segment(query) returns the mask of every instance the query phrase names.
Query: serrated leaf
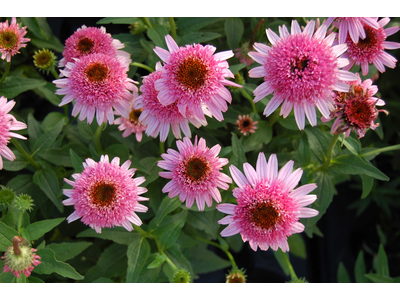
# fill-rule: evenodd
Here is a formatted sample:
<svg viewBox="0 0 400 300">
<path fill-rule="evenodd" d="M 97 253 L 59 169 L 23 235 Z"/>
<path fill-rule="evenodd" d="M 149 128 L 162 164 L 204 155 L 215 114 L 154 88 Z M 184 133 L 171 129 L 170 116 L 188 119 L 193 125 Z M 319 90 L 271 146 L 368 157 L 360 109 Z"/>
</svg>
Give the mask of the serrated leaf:
<svg viewBox="0 0 400 300">
<path fill-rule="evenodd" d="M 57 260 L 64 261 L 66 261 L 73 258 L 78 255 L 94 243 L 83 241 L 81 242 L 75 242 L 71 243 L 69 242 L 57 243 L 53 243 L 46 246 L 46 248 L 50 248 L 51 249 L 55 252 L 55 256 Z"/>
<path fill-rule="evenodd" d="M 113 228 L 103 228 L 101 233 L 100 234 L 96 232 L 96 231 L 92 229 L 88 229 L 82 232 L 77 235 L 78 238 L 87 237 L 91 237 L 100 238 L 102 239 L 114 241 L 115 243 L 127 245 L 131 244 L 133 241 L 137 239 L 140 234 L 134 232 L 130 232 L 126 231 L 126 229 L 119 227 L 115 227 Z"/>
<path fill-rule="evenodd" d="M 37 88 L 46 85 L 46 81 L 44 80 L 21 77 L 18 77 L 8 76 L 3 82 L 0 86 L 0 94 L 9 99 L 13 99 L 20 94 L 29 90 Z"/>
<path fill-rule="evenodd" d="M 49 274 L 56 273 L 64 277 L 71 278 L 77 280 L 82 280 L 84 277 L 77 272 L 72 266 L 64 262 L 60 261 L 56 259 L 54 251 L 51 249 L 41 249 L 36 252 L 41 258 L 41 263 L 35 267 L 34 272 L 40 274 Z"/>
<path fill-rule="evenodd" d="M 0 251 L 6 251 L 8 247 L 8 246 L 12 246 L 12 241 L 15 235 L 16 236 L 20 234 L 13 228 L 7 225 L 2 222 L 0 222 Z"/>
<path fill-rule="evenodd" d="M 355 279 L 357 283 L 367 283 L 366 277 L 364 276 L 366 272 L 366 270 L 364 260 L 363 251 L 361 250 L 358 255 L 356 260 L 354 269 Z"/>
<path fill-rule="evenodd" d="M 52 219 L 48 220 L 44 220 L 33 223 L 27 226 L 26 229 L 29 233 L 31 238 L 31 240 L 35 240 L 41 237 L 46 233 L 50 231 L 57 226 L 66 219 L 64 217 L 62 218 Z"/>
<path fill-rule="evenodd" d="M 389 277 L 389 268 L 387 256 L 385 252 L 384 248 L 382 244 L 380 244 L 377 256 L 376 267 L 376 274 L 384 276 Z"/>
<path fill-rule="evenodd" d="M 244 27 L 243 22 L 240 18 L 236 17 L 229 17 L 225 19 L 224 27 L 227 39 L 227 42 L 230 49 L 234 49 L 239 48 L 239 44 L 242 38 L 243 33 L 244 31 Z"/>
<path fill-rule="evenodd" d="M 347 271 L 343 263 L 341 262 L 340 262 L 338 267 L 337 276 L 337 282 L 340 283 L 349 283 L 351 282 Z"/>
<path fill-rule="evenodd" d="M 157 268 L 163 264 L 165 262 L 166 258 L 164 255 L 158 254 L 154 260 L 147 266 L 147 269 L 152 269 Z"/>
<path fill-rule="evenodd" d="M 132 283 L 137 282 L 140 273 L 144 266 L 147 259 L 150 254 L 150 246 L 146 238 L 141 236 L 137 236 L 129 245 L 127 250 L 128 264 L 127 272 L 126 281 Z"/>
<path fill-rule="evenodd" d="M 60 212 L 63 212 L 64 207 L 61 202 L 57 199 L 57 195 L 60 191 L 59 186 L 59 182 L 56 174 L 54 170 L 49 168 L 43 168 L 36 171 L 33 177 L 33 181 L 46 195 L 50 199 Z"/>
</svg>

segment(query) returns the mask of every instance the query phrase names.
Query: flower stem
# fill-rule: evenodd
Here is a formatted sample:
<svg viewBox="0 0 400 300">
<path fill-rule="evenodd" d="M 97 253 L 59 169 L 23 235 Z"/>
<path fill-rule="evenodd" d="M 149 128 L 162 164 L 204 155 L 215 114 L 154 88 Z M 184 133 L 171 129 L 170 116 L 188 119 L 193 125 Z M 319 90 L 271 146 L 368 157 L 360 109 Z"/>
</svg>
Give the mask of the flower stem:
<svg viewBox="0 0 400 300">
<path fill-rule="evenodd" d="M 142 68 L 148 70 L 150 73 L 155 72 L 153 71 L 155 70 L 150 67 L 144 64 L 143 64 L 136 62 L 132 62 L 130 65 Z"/>
<path fill-rule="evenodd" d="M 256 114 L 258 114 L 258 112 L 256 108 L 255 104 L 252 97 L 248 94 L 244 88 L 240 90 L 243 96 L 247 99 L 248 99 L 252 106 L 253 112 Z"/>
<path fill-rule="evenodd" d="M 270 126 L 271 126 L 278 120 L 280 116 L 280 113 L 277 109 L 272 115 L 269 120 Z"/>
<path fill-rule="evenodd" d="M 333 136 L 328 148 L 327 155 L 324 165 L 322 167 L 323 170 L 329 167 L 331 161 L 333 150 L 340 135 L 333 135 Z"/>
<path fill-rule="evenodd" d="M 172 17 L 167 18 L 169 19 L 169 23 L 171 28 L 171 35 L 174 40 L 176 39 L 176 28 L 174 20 L 174 18 Z"/>
<path fill-rule="evenodd" d="M 54 79 L 59 79 L 59 76 L 53 67 L 51 70 L 52 75 L 56 78 Z"/>
<path fill-rule="evenodd" d="M 149 28 L 153 28 L 153 27 L 149 21 L 147 17 L 144 17 L 142 18 L 145 23 Z"/>
<path fill-rule="evenodd" d="M 160 153 L 161 154 L 165 153 L 165 143 L 160 141 L 159 145 Z"/>
<path fill-rule="evenodd" d="M 4 80 L 7 76 L 9 72 L 11 64 L 11 58 L 10 61 L 6 63 L 6 68 L 1 79 L 0 80 L 0 86 Z"/>
<path fill-rule="evenodd" d="M 99 154 L 101 154 L 103 150 L 102 151 L 101 140 L 101 134 L 105 127 L 104 123 L 102 123 L 96 130 L 95 135 L 94 137 L 97 150 Z"/>
<path fill-rule="evenodd" d="M 32 165 L 38 169 L 41 169 L 41 166 L 33 159 L 31 155 L 30 155 L 26 152 L 15 138 L 11 138 L 11 141 L 12 143 L 17 149 L 25 158 L 28 162 L 28 163 Z"/>
<path fill-rule="evenodd" d="M 286 264 L 289 270 L 289 271 L 292 281 L 295 280 L 299 279 L 298 278 L 287 255 L 280 249 L 279 248 L 279 252 L 282 256 L 283 257 Z"/>
</svg>

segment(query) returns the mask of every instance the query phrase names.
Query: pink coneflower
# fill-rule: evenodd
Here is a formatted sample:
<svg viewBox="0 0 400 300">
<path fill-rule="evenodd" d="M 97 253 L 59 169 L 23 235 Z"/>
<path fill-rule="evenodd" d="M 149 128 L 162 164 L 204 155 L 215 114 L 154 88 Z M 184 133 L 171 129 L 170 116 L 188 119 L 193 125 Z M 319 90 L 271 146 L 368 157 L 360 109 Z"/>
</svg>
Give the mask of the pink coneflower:
<svg viewBox="0 0 400 300">
<path fill-rule="evenodd" d="M 390 22 L 390 18 L 383 18 L 377 22 L 380 28 L 376 29 L 367 25 L 363 25 L 367 36 L 363 39 L 360 39 L 358 43 L 354 43 L 350 37 L 347 37 L 346 42 L 348 49 L 346 53 L 341 57 L 345 58 L 349 58 L 350 62 L 344 69 L 349 70 L 354 64 L 359 65 L 361 64 L 362 73 L 364 76 L 368 74 L 369 68 L 369 64 L 373 64 L 381 73 L 385 72 L 385 67 L 394 68 L 397 62 L 396 58 L 384 51 L 386 49 L 396 49 L 400 48 L 400 43 L 388 41 L 385 41 L 387 37 L 394 34 L 399 30 L 399 26 L 396 26 L 385 29 L 382 28 Z M 379 18 L 373 18 L 375 21 Z"/>
<path fill-rule="evenodd" d="M 133 133 L 135 133 L 136 139 L 139 142 L 141 142 L 143 133 L 146 129 L 148 125 L 143 125 L 139 120 L 141 114 L 143 110 L 144 109 L 135 109 L 133 104 L 137 101 L 137 97 L 136 100 L 132 101 L 131 104 L 131 110 L 128 118 L 126 118 L 122 116 L 114 120 L 114 125 L 119 125 L 118 127 L 119 131 L 124 131 L 122 135 L 124 138 L 128 136 Z M 116 113 L 114 114 L 118 115 L 120 114 Z"/>
<path fill-rule="evenodd" d="M 203 108 L 203 104 L 218 121 L 222 121 L 224 116 L 221 114 L 227 110 L 227 102 L 231 103 L 232 97 L 229 91 L 224 85 L 242 87 L 231 81 L 225 79 L 225 77 L 235 78 L 232 73 L 226 60 L 234 55 L 231 50 L 221 52 L 214 54 L 216 47 L 209 45 L 204 46 L 199 44 L 187 45 L 184 47 L 179 47 L 171 36 L 167 35 L 165 38 L 169 51 L 155 46 L 154 51 L 165 63 L 161 78 L 155 82 L 155 89 L 159 91 L 158 98 L 162 105 L 168 105 L 177 102 L 177 106 L 180 112 L 184 117 L 190 117 L 190 113 L 205 123 L 205 118 Z"/>
<path fill-rule="evenodd" d="M 185 137 L 182 141 L 178 140 L 177 145 L 179 152 L 172 149 L 168 149 L 166 154 L 161 155 L 164 160 L 158 162 L 158 166 L 170 172 L 159 172 L 159 175 L 164 178 L 171 179 L 161 191 L 168 194 L 171 199 L 179 194 L 179 198 L 183 203 L 186 199 L 186 207 L 190 208 L 193 204 L 195 199 L 199 210 L 203 211 L 206 203 L 208 207 L 211 207 L 213 198 L 217 203 L 221 202 L 221 195 L 218 188 L 226 190 L 230 187 L 226 184 L 232 182 L 230 177 L 220 171 L 229 161 L 225 158 L 219 158 L 218 155 L 221 149 L 221 145 L 214 145 L 211 149 L 206 146 L 206 142 L 202 137 L 197 144 L 197 135 L 193 146 L 189 138 Z"/>
<path fill-rule="evenodd" d="M 6 248 L 8 249 L 1 258 L 5 260 L 4 263 L 3 273 L 11 272 L 19 279 L 21 274 L 25 274 L 26 278 L 30 276 L 35 266 L 39 265 L 41 257 L 35 253 L 37 250 L 26 245 L 22 244 L 18 244 L 18 240 L 19 241 L 23 239 L 21 237 L 15 236 L 12 243 L 16 246 Z"/>
<path fill-rule="evenodd" d="M 72 186 L 72 189 L 64 189 L 63 192 L 69 198 L 63 201 L 63 205 L 73 205 L 75 210 L 67 219 L 68 223 L 76 220 L 80 218 L 83 223 L 93 228 L 96 232 L 101 233 L 101 229 L 107 227 L 122 226 L 130 232 L 133 228 L 131 223 L 140 226 L 142 222 L 135 212 L 146 212 L 149 208 L 137 202 L 149 199 L 139 196 L 148 190 L 143 187 L 138 186 L 145 181 L 145 177 L 131 178 L 137 169 L 129 169 L 132 162 L 128 160 L 119 167 L 120 159 L 116 156 L 110 163 L 107 155 L 102 156 L 98 163 L 89 158 L 83 163 L 84 169 L 82 173 L 72 175 L 75 181 L 64 178 L 65 182 Z"/>
<path fill-rule="evenodd" d="M 3 163 L 2 156 L 7 159 L 11 161 L 15 160 L 15 156 L 13 152 L 7 147 L 7 145 L 12 137 L 26 140 L 26 137 L 10 131 L 11 130 L 21 130 L 27 128 L 27 126 L 25 123 L 17 121 L 14 116 L 9 113 L 14 106 L 16 101 L 12 100 L 7 102 L 7 98 L 1 95 L 0 100 L 0 171 L 3 167 Z"/>
<path fill-rule="evenodd" d="M 292 173 L 294 161 L 290 161 L 278 171 L 278 163 L 276 155 L 272 154 L 267 162 L 264 153 L 260 153 L 257 160 L 256 171 L 248 162 L 243 165 L 245 175 L 232 165 L 230 167 L 231 174 L 238 187 L 233 190 L 233 196 L 237 198 L 237 205 L 226 203 L 217 205 L 216 209 L 229 215 L 220 220 L 218 224 L 229 225 L 221 233 L 222 238 L 240 233 L 244 242 L 248 241 L 252 249 L 256 251 L 258 246 L 262 250 L 266 250 L 270 247 L 276 252 L 280 247 L 284 252 L 289 251 L 287 236 L 304 231 L 304 225 L 299 222 L 299 218 L 309 218 L 317 215 L 319 211 L 305 207 L 316 200 L 316 195 L 307 195 L 317 187 L 315 183 L 304 185 L 294 190 L 300 179 L 303 171 L 299 168 Z"/>
<path fill-rule="evenodd" d="M 364 24 L 373 28 L 377 30 L 381 26 L 377 22 L 377 18 L 369 17 L 329 17 L 325 23 L 328 28 L 331 23 L 338 29 L 338 40 L 339 44 L 345 43 L 348 36 L 349 35 L 351 39 L 354 43 L 358 43 L 360 38 L 365 40 L 366 36 L 366 33 L 364 28 Z"/>
<path fill-rule="evenodd" d="M 246 133 L 254 133 L 257 128 L 255 125 L 259 122 L 257 121 L 253 121 L 253 119 L 248 115 L 239 115 L 236 124 L 241 133 L 245 136 L 248 134 Z"/>
<path fill-rule="evenodd" d="M 109 124 L 113 124 L 114 116 L 113 108 L 121 115 L 128 118 L 131 110 L 130 101 L 137 96 L 138 88 L 132 83 L 138 83 L 127 77 L 127 73 L 129 69 L 129 61 L 123 57 L 116 58 L 102 54 L 95 53 L 84 56 L 74 63 L 67 63 L 66 68 L 59 71 L 68 78 L 57 79 L 53 81 L 59 89 L 54 93 L 60 95 L 66 95 L 58 106 L 64 105 L 76 99 L 72 114 L 74 117 L 80 113 L 79 120 L 83 120 L 87 117 L 87 123 L 91 124 L 95 114 L 99 125 L 108 120 Z M 129 91 L 133 91 L 133 96 Z"/>
<path fill-rule="evenodd" d="M 16 22 L 16 18 L 12 17 L 11 23 L 9 26 L 8 20 L 0 23 L 0 51 L 2 54 L 1 59 L 6 59 L 7 62 L 10 62 L 12 56 L 18 53 L 20 53 L 19 50 L 22 47 L 26 47 L 26 42 L 31 40 L 28 38 L 24 38 L 27 32 L 25 27 L 20 28 Z"/>
<path fill-rule="evenodd" d="M 164 142 L 168 136 L 170 127 L 175 137 L 179 139 L 181 138 L 181 134 L 180 129 L 187 137 L 191 137 L 190 126 L 189 128 L 188 118 L 185 117 L 180 113 L 176 102 L 166 105 L 161 104 L 158 98 L 159 93 L 155 88 L 155 82 L 162 77 L 162 68 L 160 63 L 156 63 L 156 71 L 143 78 L 143 83 L 140 88 L 141 94 L 135 102 L 134 107 L 137 109 L 144 109 L 140 116 L 139 120 L 143 125 L 147 125 L 146 134 L 155 138 L 160 134 L 160 141 Z M 200 127 L 202 125 L 206 125 L 206 123 L 199 120 L 195 117 L 191 116 L 191 121 L 196 127 Z"/>
<path fill-rule="evenodd" d="M 331 47 L 335 37 L 334 32 L 325 38 L 327 29 L 323 23 L 314 34 L 315 21 L 310 21 L 302 32 L 298 23 L 294 20 L 291 27 L 291 33 L 289 33 L 285 25 L 279 27 L 280 37 L 270 29 L 267 30 L 267 35 L 273 47 L 255 42 L 254 47 L 258 52 L 249 52 L 249 56 L 262 65 L 249 70 L 249 76 L 254 78 L 263 77 L 265 81 L 254 90 L 255 99 L 252 101 L 256 102 L 270 94 L 275 94 L 264 109 L 264 114 L 268 116 L 277 109 L 279 105 L 283 102 L 280 113 L 285 119 L 294 107 L 295 120 L 300 130 L 304 129 L 306 115 L 311 125 L 315 126 L 317 122 L 315 105 L 323 115 L 327 117 L 333 108 L 333 101 L 331 95 L 332 90 L 347 92 L 349 86 L 341 81 L 355 80 L 357 76 L 347 71 L 338 69 L 348 64 L 348 60 L 339 57 L 348 47 L 344 44 Z"/>
<path fill-rule="evenodd" d="M 59 67 L 65 67 L 68 62 L 75 62 L 74 58 L 80 58 L 89 54 L 96 53 L 102 53 L 112 57 L 121 56 L 130 59 L 130 54 L 124 51 L 120 50 L 126 46 L 117 39 L 113 39 L 111 35 L 107 33 L 104 27 L 96 28 L 98 27 L 87 27 L 83 24 L 82 27 L 77 29 L 65 42 L 65 45 L 62 58 L 59 63 Z"/>
<path fill-rule="evenodd" d="M 378 89 L 377 85 L 372 85 L 372 80 L 368 79 L 362 82 L 358 74 L 358 80 L 353 82 L 347 82 L 351 85 L 349 93 L 335 92 L 335 110 L 331 112 L 330 118 L 321 118 L 325 122 L 337 118 L 334 123 L 331 130 L 331 134 L 340 134 L 344 132 L 347 138 L 350 134 L 351 130 L 355 130 L 359 138 L 364 137 L 365 133 L 368 128 L 374 129 L 380 125 L 373 122 L 377 119 L 379 112 L 389 113 L 385 110 L 379 110 L 375 107 L 385 105 L 384 101 L 372 96 L 377 93 Z"/>
</svg>

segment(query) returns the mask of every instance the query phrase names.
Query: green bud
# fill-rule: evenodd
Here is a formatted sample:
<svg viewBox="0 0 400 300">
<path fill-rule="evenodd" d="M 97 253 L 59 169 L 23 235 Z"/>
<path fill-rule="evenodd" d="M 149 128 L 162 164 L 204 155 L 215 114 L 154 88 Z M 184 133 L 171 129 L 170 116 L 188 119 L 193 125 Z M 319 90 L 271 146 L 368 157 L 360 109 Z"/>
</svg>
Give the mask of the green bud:
<svg viewBox="0 0 400 300">
<path fill-rule="evenodd" d="M 16 195 L 15 194 L 11 189 L 4 187 L 0 190 L 0 204 L 4 206 L 4 207 L 8 207 L 12 205 L 13 202 Z"/>
<path fill-rule="evenodd" d="M 34 206 L 33 201 L 33 200 L 30 195 L 24 194 L 20 194 L 19 196 L 15 198 L 14 203 L 14 207 L 15 207 L 20 210 L 25 210 L 30 211 L 34 208 L 31 206 Z"/>
<path fill-rule="evenodd" d="M 242 267 L 242 269 L 232 269 L 229 273 L 226 278 L 226 283 L 246 283 L 246 279 L 247 275 L 245 275 L 245 271 Z"/>
<path fill-rule="evenodd" d="M 173 282 L 176 283 L 190 283 L 191 278 L 189 272 L 187 270 L 183 269 L 180 269 L 175 272 Z"/>
<path fill-rule="evenodd" d="M 130 25 L 129 27 L 131 34 L 136 35 L 141 33 L 147 30 L 148 27 L 143 23 L 144 22 L 140 20 Z"/>
<path fill-rule="evenodd" d="M 243 86 L 245 83 L 245 82 L 244 78 L 240 72 L 236 72 L 238 73 L 234 74 L 234 82 Z M 241 88 L 234 86 L 228 86 L 228 89 L 233 93 L 239 93 Z"/>
<path fill-rule="evenodd" d="M 51 51 L 47 49 L 40 49 L 42 50 L 35 51 L 35 53 L 33 56 L 33 61 L 35 66 L 44 73 L 48 74 L 52 69 L 56 67 L 57 62 L 55 54 Z"/>
</svg>

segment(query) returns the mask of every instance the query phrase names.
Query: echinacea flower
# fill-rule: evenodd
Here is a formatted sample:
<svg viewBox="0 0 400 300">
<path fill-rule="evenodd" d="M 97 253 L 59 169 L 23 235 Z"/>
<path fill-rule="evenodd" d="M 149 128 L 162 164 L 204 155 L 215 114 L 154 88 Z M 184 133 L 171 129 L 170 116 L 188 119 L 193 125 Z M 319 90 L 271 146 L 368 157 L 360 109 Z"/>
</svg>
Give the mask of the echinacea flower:
<svg viewBox="0 0 400 300">
<path fill-rule="evenodd" d="M 293 108 L 297 125 L 300 130 L 304 129 L 306 116 L 312 126 L 316 125 L 317 121 L 315 107 L 317 107 L 322 114 L 327 117 L 333 108 L 333 101 L 331 95 L 332 90 L 347 92 L 350 87 L 341 81 L 355 80 L 356 76 L 352 73 L 338 69 L 348 64 L 348 59 L 338 58 L 348 47 L 344 44 L 332 46 L 335 36 L 335 32 L 326 37 L 327 27 L 323 23 L 314 34 L 315 20 L 310 21 L 302 32 L 298 22 L 293 20 L 290 34 L 285 25 L 279 27 L 280 37 L 271 30 L 267 28 L 267 35 L 272 47 L 257 42 L 253 46 L 258 52 L 249 52 L 249 56 L 262 65 L 249 70 L 249 76 L 254 78 L 263 77 L 265 81 L 254 90 L 255 97 L 253 101 L 256 102 L 272 93 L 274 94 L 264 110 L 264 115 L 268 116 L 273 112 L 283 103 L 280 113 L 285 119 Z"/>
<path fill-rule="evenodd" d="M 190 117 L 190 112 L 201 121 L 205 122 L 205 117 L 203 109 L 203 104 L 218 121 L 222 121 L 223 117 L 222 113 L 228 109 L 226 102 L 230 103 L 232 99 L 230 92 L 224 85 L 242 87 L 239 85 L 224 78 L 227 77 L 234 78 L 226 60 L 234 55 L 232 50 L 225 51 L 214 54 L 216 50 L 215 46 L 208 45 L 204 46 L 200 44 L 187 45 L 180 48 L 171 36 L 167 35 L 165 38 L 169 51 L 156 46 L 154 51 L 165 63 L 163 68 L 162 77 L 155 82 L 155 89 L 159 91 L 158 98 L 162 105 L 168 105 L 177 102 L 177 106 L 181 114 L 185 117 Z"/>
<path fill-rule="evenodd" d="M 373 64 L 381 73 L 385 72 L 385 66 L 391 68 L 395 68 L 397 59 L 383 50 L 388 49 L 396 49 L 400 48 L 400 43 L 388 41 L 386 41 L 387 37 L 394 34 L 399 30 L 399 26 L 394 26 L 389 28 L 383 29 L 389 22 L 391 18 L 383 18 L 377 22 L 380 28 L 376 29 L 367 25 L 363 25 L 367 36 L 363 39 L 360 39 L 357 44 L 348 36 L 346 40 L 346 43 L 348 47 L 347 52 L 341 57 L 345 58 L 349 58 L 350 64 L 343 69 L 349 70 L 354 64 L 361 65 L 362 74 L 367 76 L 369 69 L 369 64 Z M 379 18 L 372 18 L 376 21 Z"/>
<path fill-rule="evenodd" d="M 27 26 L 19 28 L 19 26 L 16 22 L 16 18 L 12 17 L 11 23 L 9 26 L 8 20 L 0 23 L 0 51 L 2 54 L 1 59 L 6 59 L 7 62 L 10 62 L 12 56 L 19 53 L 19 49 L 26 46 L 26 42 L 30 41 L 29 37 L 28 39 L 23 37 L 27 34 L 26 27 Z"/>
<path fill-rule="evenodd" d="M 114 124 L 119 125 L 118 128 L 119 131 L 124 131 L 122 135 L 124 138 L 128 136 L 133 133 L 135 133 L 136 141 L 141 142 L 143 134 L 143 131 L 145 131 L 147 127 L 147 124 L 146 126 L 142 124 L 143 123 L 139 121 L 139 118 L 143 110 L 144 109 L 135 109 L 134 106 L 134 102 L 137 101 L 137 97 L 136 100 L 132 101 L 131 106 L 131 110 L 128 118 L 126 118 L 122 116 L 114 120 Z M 114 114 L 118 115 L 120 114 L 116 113 Z"/>
<path fill-rule="evenodd" d="M 118 40 L 112 38 L 111 34 L 106 33 L 106 29 L 102 26 L 100 28 L 94 27 L 88 27 L 82 24 L 82 27 L 77 29 L 65 42 L 65 45 L 62 58 L 59 63 L 59 67 L 65 67 L 68 62 L 75 62 L 74 58 L 80 58 L 89 54 L 96 53 L 101 53 L 112 57 L 121 56 L 130 61 L 130 54 L 122 50 L 118 50 L 126 46 Z"/>
<path fill-rule="evenodd" d="M 41 257 L 35 253 L 37 249 L 32 248 L 27 245 L 23 244 L 19 244 L 19 241 L 23 240 L 23 238 L 16 236 L 13 240 L 13 244 L 18 244 L 13 247 L 9 246 L 4 254 L 1 258 L 5 260 L 4 263 L 3 273 L 11 272 L 19 279 L 21 274 L 25 274 L 26 278 L 30 276 L 35 266 L 39 265 Z"/>
<path fill-rule="evenodd" d="M 248 115 L 239 115 L 236 124 L 241 133 L 245 136 L 248 134 L 246 133 L 254 133 L 257 128 L 256 125 L 259 122 L 257 121 L 253 121 L 253 119 Z"/>
<path fill-rule="evenodd" d="M 368 79 L 362 82 L 357 72 L 358 77 L 357 81 L 348 82 L 351 86 L 349 93 L 335 92 L 335 109 L 331 113 L 330 118 L 322 118 L 322 121 L 326 122 L 336 118 L 331 130 L 331 134 L 339 134 L 344 133 L 347 138 L 352 130 L 356 131 L 358 138 L 364 137 L 366 130 L 370 128 L 373 130 L 380 125 L 373 122 L 377 119 L 379 112 L 389 113 L 385 110 L 379 110 L 375 107 L 385 105 L 384 101 L 373 96 L 377 93 L 378 89 L 377 85 L 372 85 L 372 80 Z"/>
<path fill-rule="evenodd" d="M 366 36 L 366 33 L 364 28 L 364 24 L 377 30 L 381 26 L 377 22 L 377 18 L 367 17 L 331 17 L 327 19 L 325 24 L 329 27 L 330 24 L 333 24 L 338 30 L 338 43 L 340 44 L 345 43 L 348 35 L 354 43 L 358 43 L 360 38 L 365 40 Z"/>
<path fill-rule="evenodd" d="M 89 158 L 83 163 L 84 169 L 82 173 L 77 173 L 72 175 L 75 181 L 64 178 L 65 182 L 72 186 L 72 189 L 64 189 L 63 192 L 68 198 L 62 202 L 65 206 L 73 205 L 75 210 L 72 214 L 67 217 L 68 224 L 80 218 L 83 223 L 94 229 L 97 233 L 101 233 L 101 229 L 107 227 L 122 226 L 129 231 L 133 230 L 132 223 L 139 226 L 143 223 L 135 212 L 145 212 L 149 209 L 138 202 L 148 200 L 148 198 L 139 196 L 148 190 L 143 187 L 138 186 L 145 181 L 145 177 L 131 178 L 137 169 L 129 169 L 132 162 L 128 160 L 120 166 L 120 159 L 116 156 L 110 163 L 108 155 L 102 155 L 99 163 Z"/>
<path fill-rule="evenodd" d="M 76 99 L 72 112 L 72 116 L 77 116 L 80 112 L 79 119 L 81 121 L 87 118 L 87 123 L 90 125 L 96 112 L 96 118 L 99 125 L 108 120 L 109 124 L 113 124 L 114 116 L 113 108 L 121 115 L 128 118 L 131 110 L 130 101 L 138 96 L 138 88 L 132 83 L 138 83 L 127 77 L 130 61 L 123 57 L 114 57 L 103 54 L 94 53 L 82 57 L 74 63 L 67 63 L 66 68 L 59 71 L 66 77 L 52 81 L 59 89 L 54 93 L 60 95 L 65 95 L 59 105 L 60 106 L 64 105 Z M 132 95 L 129 91 L 133 91 Z"/>
<path fill-rule="evenodd" d="M 15 156 L 13 152 L 7 147 L 7 145 L 12 137 L 26 140 L 26 137 L 16 133 L 9 131 L 12 130 L 21 130 L 27 128 L 27 125 L 24 123 L 16 120 L 14 116 L 9 113 L 14 106 L 16 101 L 12 100 L 7 102 L 7 98 L 1 95 L 0 100 L 0 171 L 3 167 L 3 162 L 2 157 L 3 157 L 11 161 L 15 160 Z"/>
<path fill-rule="evenodd" d="M 257 160 L 256 170 L 249 163 L 244 163 L 243 167 L 245 175 L 233 165 L 229 166 L 231 174 L 238 187 L 233 190 L 233 195 L 237 200 L 238 205 L 227 203 L 217 205 L 216 209 L 229 215 L 221 219 L 218 224 L 229 225 L 221 232 L 221 236 L 225 237 L 240 233 L 244 242 L 248 241 L 252 249 L 256 251 L 257 247 L 265 251 L 270 247 L 276 252 L 280 247 L 284 253 L 290 250 L 286 237 L 304 231 L 304 225 L 299 222 L 299 218 L 307 218 L 316 216 L 319 212 L 315 209 L 304 207 L 316 201 L 316 195 L 307 195 L 317 187 L 315 183 L 307 184 L 295 189 L 301 178 L 303 171 L 299 168 L 292 173 L 294 162 L 289 160 L 278 172 L 278 161 L 276 155 L 272 154 L 267 163 L 264 153 L 260 153 Z"/>
<path fill-rule="evenodd" d="M 180 130 L 190 139 L 191 135 L 188 119 L 180 113 L 176 102 L 166 105 L 161 104 L 158 98 L 159 93 L 155 88 L 155 82 L 162 77 L 162 67 L 159 61 L 156 65 L 156 70 L 143 78 L 143 83 L 140 87 L 141 94 L 134 103 L 134 107 L 137 109 L 143 109 L 141 114 L 139 120 L 143 125 L 147 125 L 146 134 L 155 138 L 160 134 L 160 141 L 164 142 L 167 138 L 171 127 L 174 136 L 178 139 L 182 138 Z M 192 115 L 191 120 L 196 127 L 207 124 L 206 122 L 202 122 Z"/>
<path fill-rule="evenodd" d="M 178 140 L 177 145 L 179 152 L 173 149 L 168 149 L 167 152 L 161 155 L 164 160 L 158 162 L 158 167 L 168 170 L 168 172 L 159 172 L 159 175 L 164 178 L 171 179 L 161 191 L 165 193 L 168 192 L 168 196 L 172 198 L 178 195 L 181 202 L 186 201 L 186 207 L 190 208 L 193 204 L 195 200 L 199 211 L 203 211 L 206 203 L 211 208 L 213 198 L 218 204 L 222 200 L 218 187 L 226 191 L 229 187 L 228 183 L 232 182 L 231 178 L 220 171 L 229 161 L 225 158 L 220 158 L 217 156 L 221 150 L 221 146 L 217 144 L 210 149 L 206 145 L 205 139 L 201 138 L 198 143 L 196 135 L 194 144 L 185 136 L 182 141 Z"/>
</svg>

